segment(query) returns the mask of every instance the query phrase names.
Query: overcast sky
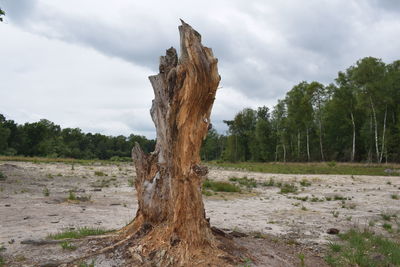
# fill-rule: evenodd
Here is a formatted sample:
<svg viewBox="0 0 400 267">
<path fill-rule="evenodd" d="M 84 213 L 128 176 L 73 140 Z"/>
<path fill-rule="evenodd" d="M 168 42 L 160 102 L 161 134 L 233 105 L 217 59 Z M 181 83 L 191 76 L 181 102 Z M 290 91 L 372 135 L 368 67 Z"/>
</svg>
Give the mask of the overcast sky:
<svg viewBox="0 0 400 267">
<path fill-rule="evenodd" d="M 183 19 L 201 34 L 204 45 L 212 48 L 219 61 L 219 69 L 222 79 L 213 110 L 212 123 L 221 134 L 227 130 L 222 120 L 231 118 L 244 107 L 273 106 L 296 84 L 304 80 L 331 83 L 339 70 L 344 70 L 362 57 L 371 56 L 381 58 L 388 63 L 400 58 L 400 0 L 314 0 L 260 1 L 208 0 L 196 1 L 68 0 L 0 0 L 0 6 L 7 13 L 4 22 L 0 24 L 0 113 L 19 123 L 32 122 L 45 118 L 64 127 L 78 127 L 87 132 L 97 132 L 109 135 L 141 134 L 151 138 L 155 137 L 155 129 L 149 113 L 153 92 L 147 77 L 158 72 L 158 58 L 171 46 L 178 48 L 178 32 L 179 18 Z"/>
</svg>

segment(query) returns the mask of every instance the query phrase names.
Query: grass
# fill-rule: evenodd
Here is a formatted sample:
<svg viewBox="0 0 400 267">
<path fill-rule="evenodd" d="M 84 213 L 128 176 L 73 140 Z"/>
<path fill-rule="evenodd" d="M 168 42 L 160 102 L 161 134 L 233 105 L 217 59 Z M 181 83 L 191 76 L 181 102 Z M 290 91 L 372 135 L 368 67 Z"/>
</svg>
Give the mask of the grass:
<svg viewBox="0 0 400 267">
<path fill-rule="evenodd" d="M 93 259 L 91 263 L 81 262 L 79 263 L 78 267 L 95 267 L 95 264 Z"/>
<path fill-rule="evenodd" d="M 203 182 L 203 189 L 207 189 L 211 190 L 215 192 L 241 192 L 241 189 L 237 185 L 229 183 L 230 182 L 225 182 L 213 181 L 208 179 Z"/>
<path fill-rule="evenodd" d="M 338 234 L 342 244 L 331 244 L 329 247 L 329 251 L 325 259 L 330 266 L 354 266 L 367 267 L 400 266 L 400 243 L 386 238 L 368 231 L 361 231 L 353 229 L 343 234 Z"/>
<path fill-rule="evenodd" d="M 281 187 L 280 193 L 282 194 L 291 193 L 295 193 L 297 192 L 297 188 L 294 184 L 290 184 L 286 183 L 281 186 Z"/>
<path fill-rule="evenodd" d="M 61 248 L 64 250 L 75 250 L 78 248 L 70 243 L 71 242 L 66 241 L 61 243 L 60 244 Z"/>
<path fill-rule="evenodd" d="M 385 230 L 390 231 L 392 230 L 392 225 L 388 223 L 384 223 L 382 226 Z"/>
<path fill-rule="evenodd" d="M 20 161 L 24 162 L 43 163 L 62 163 L 73 164 L 92 165 L 96 163 L 101 163 L 101 165 L 107 165 L 105 164 L 115 165 L 117 161 L 113 160 L 85 159 L 63 158 L 58 158 L 36 157 L 14 156 L 0 156 L 0 161 Z M 131 162 L 131 158 L 126 157 L 128 158 L 124 158 L 120 161 L 127 162 Z"/>
<path fill-rule="evenodd" d="M 278 163 L 274 162 L 270 163 L 244 162 L 233 163 L 225 162 L 218 162 L 214 161 L 208 163 L 211 165 L 222 167 L 240 169 L 257 172 L 283 174 L 331 174 L 354 175 L 368 175 L 391 176 L 400 175 L 395 172 L 386 174 L 385 169 L 390 168 L 396 170 L 400 169 L 399 165 L 392 164 L 387 165 L 355 163 L 336 163 L 332 166 L 334 164 L 328 163 Z"/>
<path fill-rule="evenodd" d="M 46 186 L 43 190 L 43 195 L 47 197 L 48 196 L 50 195 L 50 192 L 48 188 Z"/>
<path fill-rule="evenodd" d="M 5 265 L 5 261 L 1 255 L 0 256 L 0 267 L 6 266 Z M 4 251 L 5 250 L 7 249 L 2 245 L 0 243 L 0 252 Z"/>
<path fill-rule="evenodd" d="M 396 214 L 381 213 L 380 216 L 381 216 L 383 220 L 387 221 L 391 221 L 392 216 L 393 218 L 396 217 Z"/>
<path fill-rule="evenodd" d="M 94 174 L 96 176 L 108 176 L 108 175 L 101 171 L 95 171 Z"/>
<path fill-rule="evenodd" d="M 236 182 L 240 184 L 242 186 L 244 186 L 250 189 L 252 188 L 256 188 L 257 186 L 257 181 L 256 183 L 255 179 L 251 178 L 250 179 L 246 177 L 240 178 L 235 177 L 231 177 L 230 179 L 229 177 L 229 181 Z"/>
<path fill-rule="evenodd" d="M 268 182 L 264 182 L 260 185 L 264 186 L 273 187 L 275 184 L 275 182 L 273 178 L 270 178 Z"/>
<path fill-rule="evenodd" d="M 69 191 L 68 201 L 69 200 L 73 200 L 71 201 L 77 200 L 75 193 L 71 190 L 72 191 Z"/>
<path fill-rule="evenodd" d="M 311 186 L 311 181 L 310 183 L 307 179 L 303 179 L 300 181 L 300 185 L 306 187 Z"/>
<path fill-rule="evenodd" d="M 77 239 L 88 236 L 101 235 L 111 232 L 111 230 L 107 230 L 99 228 L 81 227 L 83 228 L 79 228 L 76 230 L 69 230 L 61 232 L 54 234 L 48 234 L 47 239 L 57 240 L 68 239 Z"/>
</svg>

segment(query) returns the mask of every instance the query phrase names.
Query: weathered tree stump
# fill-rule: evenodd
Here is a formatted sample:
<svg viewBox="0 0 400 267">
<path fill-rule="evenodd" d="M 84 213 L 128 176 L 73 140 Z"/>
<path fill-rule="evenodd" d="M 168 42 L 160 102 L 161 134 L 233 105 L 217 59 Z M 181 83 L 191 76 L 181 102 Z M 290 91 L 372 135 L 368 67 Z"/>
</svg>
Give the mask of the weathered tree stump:
<svg viewBox="0 0 400 267">
<path fill-rule="evenodd" d="M 156 127 L 157 139 L 155 151 L 149 154 L 144 153 L 137 143 L 132 151 L 132 156 L 136 169 L 137 177 L 135 183 L 138 201 L 138 209 L 134 221 L 124 229 L 124 234 L 135 241 L 130 249 L 133 259 L 144 265 L 157 263 L 161 266 L 229 266 L 228 261 L 234 262 L 234 258 L 220 248 L 225 246 L 214 235 L 206 218 L 202 197 L 202 179 L 207 173 L 207 168 L 200 165 L 200 148 L 210 126 L 210 115 L 220 78 L 217 67 L 218 60 L 214 57 L 211 49 L 201 45 L 201 35 L 189 25 L 182 21 L 183 25 L 179 26 L 181 50 L 179 60 L 176 51 L 172 46 L 166 51 L 166 55 L 160 57 L 159 74 L 149 77 L 153 88 L 155 97 L 151 109 L 151 115 Z"/>
</svg>

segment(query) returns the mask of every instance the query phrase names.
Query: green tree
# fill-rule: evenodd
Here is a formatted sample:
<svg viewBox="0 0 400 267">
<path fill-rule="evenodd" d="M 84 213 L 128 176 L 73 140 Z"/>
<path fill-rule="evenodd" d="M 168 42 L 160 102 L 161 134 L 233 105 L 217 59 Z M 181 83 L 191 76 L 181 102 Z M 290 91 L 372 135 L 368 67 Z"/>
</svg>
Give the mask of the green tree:
<svg viewBox="0 0 400 267">
<path fill-rule="evenodd" d="M 0 22 L 4 21 L 3 20 L 3 16 L 5 15 L 5 13 L 0 7 Z"/>
</svg>

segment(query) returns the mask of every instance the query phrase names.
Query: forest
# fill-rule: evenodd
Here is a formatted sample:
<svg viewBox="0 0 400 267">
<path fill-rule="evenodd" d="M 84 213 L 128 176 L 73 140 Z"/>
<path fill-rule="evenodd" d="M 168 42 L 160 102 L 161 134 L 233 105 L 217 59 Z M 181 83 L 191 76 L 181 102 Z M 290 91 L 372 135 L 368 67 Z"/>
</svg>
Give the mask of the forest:
<svg viewBox="0 0 400 267">
<path fill-rule="evenodd" d="M 339 72 L 336 79 L 331 84 L 325 85 L 316 81 L 310 82 L 303 81 L 296 85 L 271 109 L 265 106 L 256 109 L 246 108 L 236 114 L 232 120 L 225 120 L 229 130 L 226 134 L 219 134 L 215 129 L 211 129 L 202 146 L 201 155 L 202 159 L 207 161 L 216 160 L 235 162 L 241 161 L 274 162 L 338 161 L 345 162 L 400 162 L 400 60 L 387 64 L 377 58 L 367 57 L 360 60 L 344 71 Z M 75 158 L 80 159 L 110 159 L 119 160 L 129 157 L 134 143 L 138 142 L 146 153 L 154 150 L 155 141 L 142 136 L 132 134 L 127 137 L 121 135 L 114 137 L 100 134 L 84 133 L 78 128 L 63 128 L 45 119 L 38 122 L 19 125 L 0 114 L 0 155 L 13 155 Z"/>
<path fill-rule="evenodd" d="M 384 63 L 381 59 L 367 57 L 360 60 L 344 71 L 339 72 L 335 81 L 328 85 L 324 85 L 316 81 L 310 82 L 303 81 L 296 85 L 271 109 L 264 106 L 256 109 L 246 108 L 236 114 L 233 119 L 224 121 L 228 126 L 229 130 L 226 136 L 220 135 L 214 130 L 210 132 L 203 146 L 202 157 L 207 160 L 242 161 L 257 161 L 266 162 L 270 161 L 291 162 L 323 161 L 362 162 L 400 162 L 400 60 L 395 61 L 389 64 Z"/>
<path fill-rule="evenodd" d="M 12 120 L 7 120 L 4 116 L 0 114 L 0 155 L 12 156 L 16 155 L 25 156 L 36 156 L 56 158 L 59 157 L 65 158 L 115 160 L 117 161 L 124 160 L 130 160 L 131 150 L 136 141 L 139 143 L 145 152 L 149 152 L 154 150 L 155 140 L 149 140 L 142 136 L 131 134 L 128 138 L 122 135 L 114 137 L 100 134 L 84 133 L 78 128 L 69 128 L 61 129 L 61 127 L 45 119 L 32 123 L 26 123 L 20 126 Z"/>
</svg>

